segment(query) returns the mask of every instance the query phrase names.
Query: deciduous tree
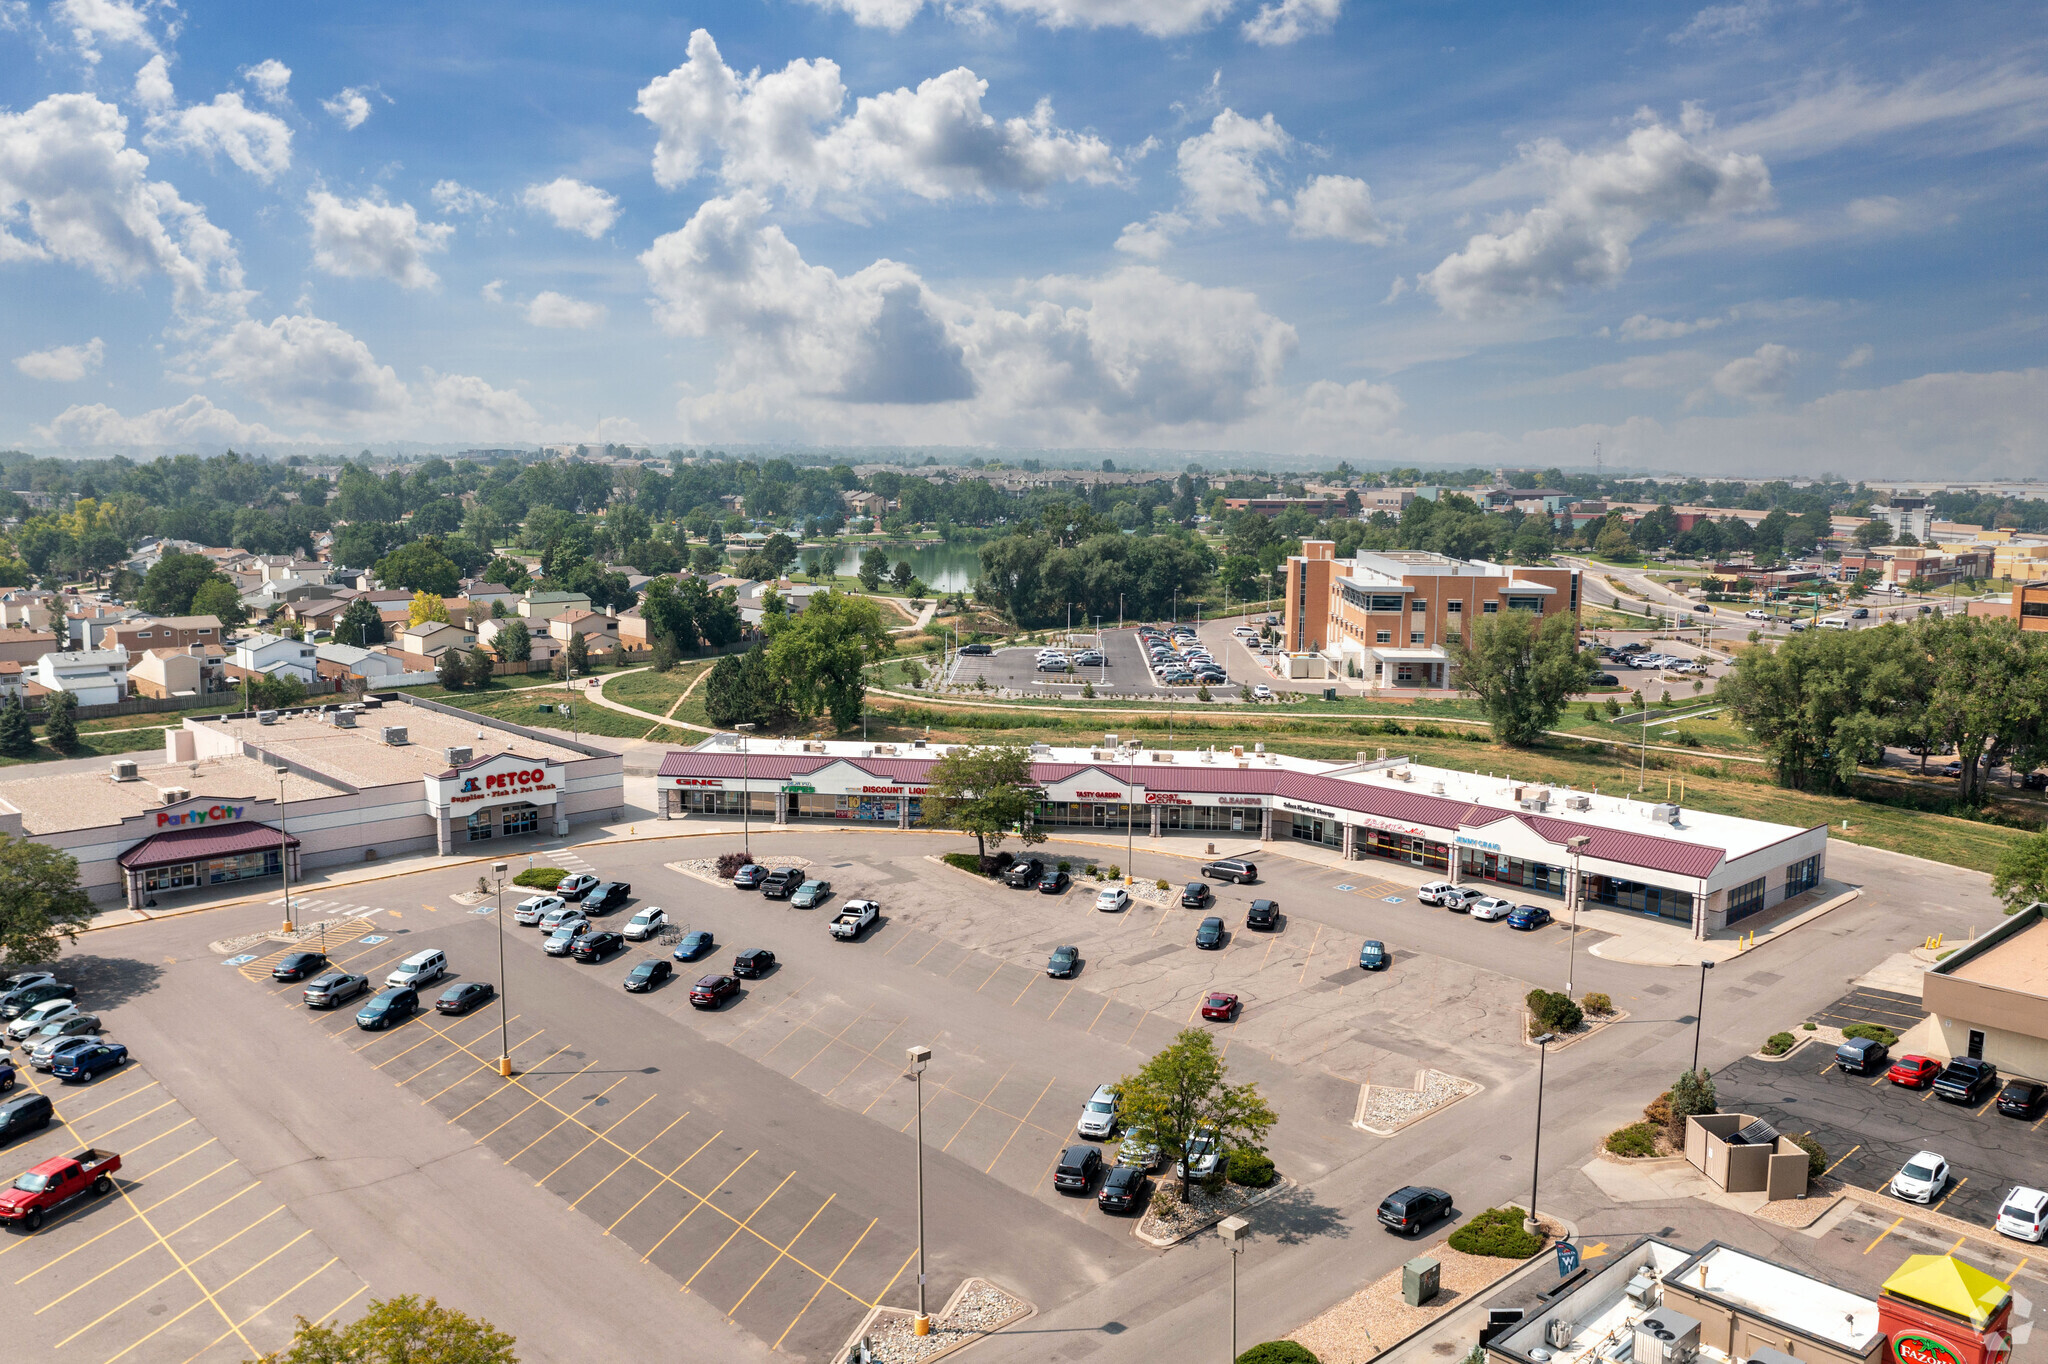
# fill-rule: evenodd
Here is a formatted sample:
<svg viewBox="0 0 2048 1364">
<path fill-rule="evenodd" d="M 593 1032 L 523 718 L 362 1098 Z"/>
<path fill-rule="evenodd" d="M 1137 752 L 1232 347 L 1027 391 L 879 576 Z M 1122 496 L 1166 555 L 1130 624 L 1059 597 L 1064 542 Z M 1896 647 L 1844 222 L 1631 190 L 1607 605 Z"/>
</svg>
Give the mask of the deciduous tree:
<svg viewBox="0 0 2048 1364">
<path fill-rule="evenodd" d="M 214 615 L 225 628 L 238 629 L 246 622 L 247 612 L 242 603 L 240 593 L 233 583 L 222 577 L 215 577 L 201 584 L 194 594 L 189 615 Z"/>
<path fill-rule="evenodd" d="M 1135 1075 L 1125 1077 L 1118 1085 L 1120 1120 L 1127 1129 L 1146 1132 L 1160 1147 L 1166 1160 L 1180 1167 L 1183 1197 L 1190 1183 L 1187 1170 L 1189 1145 L 1202 1135 L 1215 1142 L 1220 1167 L 1230 1151 L 1265 1152 L 1265 1136 L 1278 1120 L 1254 1083 L 1229 1084 L 1226 1063 L 1216 1049 L 1214 1034 L 1204 1029 L 1185 1029 Z"/>
<path fill-rule="evenodd" d="M 264 1356 L 260 1364 L 518 1364 L 515 1338 L 494 1328 L 490 1323 L 439 1305 L 436 1299 L 407 1295 L 371 1303 L 363 1316 L 345 1326 L 333 1326 L 299 1317 L 297 1332 L 285 1350 Z"/>
<path fill-rule="evenodd" d="M 359 598 L 350 603 L 337 622 L 334 633 L 336 642 L 359 647 L 366 647 L 384 642 L 386 637 L 385 625 L 378 607 L 368 599 Z"/>
<path fill-rule="evenodd" d="M 58 955 L 60 936 L 75 943 L 79 927 L 91 919 L 96 910 L 78 883 L 78 867 L 75 858 L 48 844 L 31 839 L 0 835 L 0 964 L 31 965 L 52 960 Z"/>
<path fill-rule="evenodd" d="M 152 614 L 173 616 L 191 614 L 194 597 L 201 586 L 212 580 L 226 581 L 209 559 L 200 555 L 171 552 L 163 555 L 145 575 L 137 604 Z"/>
<path fill-rule="evenodd" d="M 859 725 L 864 703 L 867 665 L 887 655 L 888 634 L 877 605 L 872 601 L 829 590 L 814 595 L 801 614 L 768 616 L 763 623 L 769 634 L 767 652 L 770 669 L 788 707 L 805 720 L 827 711 L 840 731 Z"/>
<path fill-rule="evenodd" d="M 1017 745 L 955 746 L 933 764 L 926 778 L 927 790 L 922 802 L 920 822 L 928 827 L 961 829 L 976 835 L 978 854 L 984 859 L 1009 837 L 1016 836 L 1027 846 L 1044 840 L 1047 834 L 1028 818 L 1044 795 L 1032 775 L 1029 751 Z"/>
<path fill-rule="evenodd" d="M 1571 695 L 1584 691 L 1593 660 L 1577 647 L 1577 619 L 1564 613 L 1543 617 L 1527 611 L 1513 610 L 1473 617 L 1451 650 L 1459 687 L 1475 694 L 1486 709 L 1498 741 L 1517 746 L 1532 746 L 1556 723 Z"/>
<path fill-rule="evenodd" d="M 445 600 L 440 594 L 424 591 L 416 591 L 412 597 L 408 610 L 408 622 L 411 627 L 428 622 L 449 623 L 450 617 Z"/>
<path fill-rule="evenodd" d="M 1991 888 L 2006 904 L 2008 913 L 2015 912 L 2035 902 L 2048 900 L 2048 833 L 2041 833 L 2011 844 L 2001 852 L 1995 865 Z"/>
</svg>

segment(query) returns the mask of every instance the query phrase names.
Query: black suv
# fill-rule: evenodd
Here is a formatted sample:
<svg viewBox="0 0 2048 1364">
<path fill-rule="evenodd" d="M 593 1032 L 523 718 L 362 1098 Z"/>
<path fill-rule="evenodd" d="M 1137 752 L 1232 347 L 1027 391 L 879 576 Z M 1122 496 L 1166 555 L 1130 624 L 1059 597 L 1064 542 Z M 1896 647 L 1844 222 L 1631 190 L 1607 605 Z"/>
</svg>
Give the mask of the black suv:
<svg viewBox="0 0 2048 1364">
<path fill-rule="evenodd" d="M 1229 881 L 1240 884 L 1255 883 L 1259 877 L 1254 863 L 1240 859 L 1222 859 L 1202 865 L 1199 873 L 1205 878 Z"/>
<path fill-rule="evenodd" d="M 1982 1059 L 1965 1057 L 1950 1060 L 1933 1084 L 1935 1094 L 1947 1101 L 1973 1105 L 1998 1083 L 1998 1072 L 1994 1065 Z"/>
<path fill-rule="evenodd" d="M 1996 1106 L 2001 1114 L 2026 1119 L 2033 1118 L 2048 1098 L 2048 1086 L 2036 1081 L 2015 1078 L 2008 1081 L 1999 1094 Z"/>
<path fill-rule="evenodd" d="M 49 1097 L 40 1093 L 29 1093 L 0 1103 L 0 1142 L 20 1134 L 37 1130 L 47 1125 L 54 1115 L 53 1105 Z"/>
<path fill-rule="evenodd" d="M 615 881 L 601 884 L 589 892 L 584 902 L 585 912 L 592 914 L 603 913 L 622 906 L 630 899 L 632 891 L 629 883 Z"/>
<path fill-rule="evenodd" d="M 1182 908 L 1200 909 L 1207 906 L 1213 898 L 1213 893 L 1204 881 L 1189 882 L 1185 887 L 1181 899 Z"/>
<path fill-rule="evenodd" d="M 1097 1195 L 1099 1208 L 1105 1212 L 1135 1212 L 1143 1207 L 1147 1178 L 1145 1170 L 1137 1165 L 1119 1165 L 1110 1169 Z"/>
<path fill-rule="evenodd" d="M 1103 1164 L 1099 1148 L 1091 1145 L 1076 1145 L 1065 1150 L 1060 1157 L 1053 1176 L 1054 1187 L 1060 1191 L 1085 1193 L 1092 1188 L 1096 1177 Z"/>
<path fill-rule="evenodd" d="M 1259 899 L 1252 902 L 1247 913 L 1246 927 L 1257 929 L 1270 929 L 1277 926 L 1279 914 L 1277 903 L 1267 899 Z"/>
<path fill-rule="evenodd" d="M 743 979 L 759 978 L 766 975 L 777 964 L 774 952 L 764 949 L 752 949 L 738 953 L 735 958 L 732 974 Z"/>
<path fill-rule="evenodd" d="M 1407 1186 L 1387 1196 L 1378 1207 L 1378 1220 L 1389 1229 L 1405 1234 L 1416 1235 L 1427 1225 L 1450 1212 L 1452 1208 L 1452 1196 L 1444 1190 L 1423 1186 Z"/>
<path fill-rule="evenodd" d="M 11 1020 L 39 1004 L 55 998 L 76 999 L 77 990 L 73 984 L 46 979 L 23 986 L 0 997 L 0 1019 Z"/>
<path fill-rule="evenodd" d="M 761 896 L 770 899 L 788 899 L 805 878 L 803 871 L 791 868 L 779 868 L 769 873 L 760 886 Z"/>
<path fill-rule="evenodd" d="M 1043 874 L 1045 869 L 1040 859 L 1032 857 L 1013 862 L 1004 873 L 1005 884 L 1012 888 L 1031 888 Z"/>
</svg>

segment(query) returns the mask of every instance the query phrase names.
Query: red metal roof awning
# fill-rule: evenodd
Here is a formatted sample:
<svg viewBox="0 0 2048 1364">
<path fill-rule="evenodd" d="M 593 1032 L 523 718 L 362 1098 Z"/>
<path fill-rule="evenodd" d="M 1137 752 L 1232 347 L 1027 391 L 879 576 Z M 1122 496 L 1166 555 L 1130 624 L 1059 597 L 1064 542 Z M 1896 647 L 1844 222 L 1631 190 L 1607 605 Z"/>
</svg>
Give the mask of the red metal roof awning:
<svg viewBox="0 0 2048 1364">
<path fill-rule="evenodd" d="M 269 826 L 253 822 L 242 822 L 229 825 L 178 830 L 155 835 L 120 855 L 117 862 L 125 869 L 143 868 L 272 849 L 284 846 L 299 847 L 298 839 Z"/>
</svg>

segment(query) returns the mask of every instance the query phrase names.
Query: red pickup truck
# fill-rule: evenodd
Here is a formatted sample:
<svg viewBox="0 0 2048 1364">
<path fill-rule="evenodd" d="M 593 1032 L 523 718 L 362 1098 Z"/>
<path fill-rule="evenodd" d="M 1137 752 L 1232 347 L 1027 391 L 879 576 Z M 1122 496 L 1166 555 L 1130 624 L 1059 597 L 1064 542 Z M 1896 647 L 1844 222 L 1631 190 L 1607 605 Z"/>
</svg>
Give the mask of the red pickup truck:
<svg viewBox="0 0 2048 1364">
<path fill-rule="evenodd" d="M 122 1167 L 119 1154 L 90 1148 L 74 1156 L 48 1159 L 16 1179 L 5 1191 L 0 1191 L 0 1221 L 12 1226 L 18 1225 L 31 1232 L 39 1230 L 48 1214 L 89 1191 L 102 1196 L 114 1188 L 111 1176 Z"/>
</svg>

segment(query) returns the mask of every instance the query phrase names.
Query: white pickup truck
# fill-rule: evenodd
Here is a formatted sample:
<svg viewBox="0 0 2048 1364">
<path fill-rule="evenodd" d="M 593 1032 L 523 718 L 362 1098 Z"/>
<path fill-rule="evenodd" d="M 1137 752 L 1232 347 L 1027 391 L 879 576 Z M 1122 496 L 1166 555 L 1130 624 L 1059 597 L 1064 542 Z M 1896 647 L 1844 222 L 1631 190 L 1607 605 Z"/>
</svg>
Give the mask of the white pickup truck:
<svg viewBox="0 0 2048 1364">
<path fill-rule="evenodd" d="M 855 940 L 876 920 L 881 908 L 877 902 L 865 899 L 856 899 L 845 902 L 839 914 L 830 922 L 831 935 L 840 940 Z"/>
</svg>

